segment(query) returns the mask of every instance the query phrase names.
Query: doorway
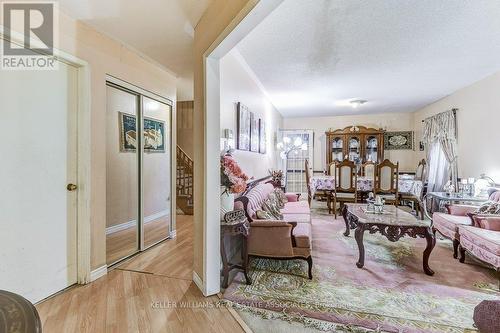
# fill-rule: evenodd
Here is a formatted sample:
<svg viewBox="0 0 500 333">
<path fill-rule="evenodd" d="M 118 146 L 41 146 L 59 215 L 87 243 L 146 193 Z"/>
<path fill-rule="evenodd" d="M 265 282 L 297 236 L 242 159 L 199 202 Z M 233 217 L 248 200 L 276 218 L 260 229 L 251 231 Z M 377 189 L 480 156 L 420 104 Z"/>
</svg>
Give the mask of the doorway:
<svg viewBox="0 0 500 333">
<path fill-rule="evenodd" d="M 78 139 L 77 122 L 79 103 L 78 95 L 79 69 L 59 60 L 57 70 L 39 71 L 2 71 L 0 78 L 0 97 L 1 105 L 0 139 L 3 143 L 1 150 L 2 162 L 0 166 L 0 242 L 2 249 L 0 272 L 0 288 L 20 294 L 32 302 L 37 302 L 77 282 L 77 248 L 78 180 Z"/>
<path fill-rule="evenodd" d="M 106 118 L 106 231 L 106 253 L 108 266 L 113 265 L 170 237 L 173 228 L 172 201 L 172 142 L 171 138 L 172 128 L 172 101 L 113 77 L 108 77 L 106 88 L 107 103 Z"/>
</svg>

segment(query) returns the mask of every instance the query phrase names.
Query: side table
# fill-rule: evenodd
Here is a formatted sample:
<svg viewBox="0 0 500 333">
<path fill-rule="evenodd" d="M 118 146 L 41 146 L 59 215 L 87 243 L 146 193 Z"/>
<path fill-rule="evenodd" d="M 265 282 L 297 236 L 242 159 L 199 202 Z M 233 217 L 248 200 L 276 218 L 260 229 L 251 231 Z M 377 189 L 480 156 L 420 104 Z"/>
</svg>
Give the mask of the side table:
<svg viewBox="0 0 500 333">
<path fill-rule="evenodd" d="M 251 285 L 251 280 L 248 275 L 247 239 L 249 232 L 250 225 L 243 210 L 235 210 L 225 214 L 223 223 L 221 221 L 221 254 L 223 267 L 222 269 L 223 277 L 222 287 L 227 289 L 228 285 L 229 273 L 234 269 L 238 269 L 243 270 L 247 285 Z M 233 237 L 236 236 L 242 236 L 242 247 L 241 254 L 242 264 L 236 264 L 229 262 L 226 251 L 224 241 L 227 237 Z"/>
</svg>

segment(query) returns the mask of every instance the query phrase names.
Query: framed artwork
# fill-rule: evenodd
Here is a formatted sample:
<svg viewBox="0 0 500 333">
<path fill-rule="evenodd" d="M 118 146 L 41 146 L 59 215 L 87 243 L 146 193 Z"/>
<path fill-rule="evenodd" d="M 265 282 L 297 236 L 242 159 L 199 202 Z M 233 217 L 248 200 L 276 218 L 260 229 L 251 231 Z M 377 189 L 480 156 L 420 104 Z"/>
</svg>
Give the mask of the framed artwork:
<svg viewBox="0 0 500 333">
<path fill-rule="evenodd" d="M 389 150 L 414 150 L 414 136 L 413 131 L 399 131 L 397 132 L 384 132 L 384 149 Z"/>
<path fill-rule="evenodd" d="M 253 152 L 259 152 L 259 119 L 255 116 L 253 112 L 250 112 L 250 151 Z"/>
<path fill-rule="evenodd" d="M 259 119 L 259 153 L 264 154 L 266 154 L 267 142 L 266 129 L 265 122 L 263 119 Z"/>
<path fill-rule="evenodd" d="M 165 153 L 165 122 L 154 118 L 144 117 L 144 150 L 147 152 L 152 152 Z M 136 117 L 135 115 L 119 112 L 120 136 L 120 152 L 135 152 L 137 147 Z"/>
<path fill-rule="evenodd" d="M 137 147 L 137 143 L 136 120 L 136 116 L 134 115 L 118 112 L 119 118 L 120 129 L 119 133 L 120 137 L 120 152 L 135 152 Z"/>
<path fill-rule="evenodd" d="M 249 111 L 247 107 L 240 102 L 238 102 L 237 105 L 237 149 L 241 150 L 250 151 L 250 128 L 251 116 Z"/>
</svg>

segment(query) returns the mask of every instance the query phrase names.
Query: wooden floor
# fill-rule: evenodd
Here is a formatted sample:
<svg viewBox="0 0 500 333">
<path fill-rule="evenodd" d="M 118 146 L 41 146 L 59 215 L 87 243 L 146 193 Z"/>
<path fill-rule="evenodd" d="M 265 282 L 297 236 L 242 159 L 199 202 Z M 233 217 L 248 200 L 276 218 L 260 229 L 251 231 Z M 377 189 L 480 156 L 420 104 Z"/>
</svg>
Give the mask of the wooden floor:
<svg viewBox="0 0 500 333">
<path fill-rule="evenodd" d="M 145 252 L 139 254 L 110 272 L 105 276 L 87 285 L 74 287 L 36 306 L 42 319 L 44 333 L 75 332 L 90 332 L 94 333 L 113 332 L 245 332 L 225 307 L 214 307 L 219 299 L 215 296 L 205 298 L 192 281 L 193 249 L 193 237 L 192 216 L 177 215 L 177 238 L 166 241 Z"/>
</svg>

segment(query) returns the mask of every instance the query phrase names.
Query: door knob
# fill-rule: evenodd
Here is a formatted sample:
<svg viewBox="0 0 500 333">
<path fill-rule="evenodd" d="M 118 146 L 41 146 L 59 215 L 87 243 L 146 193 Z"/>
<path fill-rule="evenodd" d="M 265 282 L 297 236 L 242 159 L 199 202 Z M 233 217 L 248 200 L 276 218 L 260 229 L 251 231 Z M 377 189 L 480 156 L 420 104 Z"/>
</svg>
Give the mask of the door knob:
<svg viewBox="0 0 500 333">
<path fill-rule="evenodd" d="M 75 191 L 77 189 L 77 185 L 73 184 L 71 184 L 71 183 L 67 185 L 67 190 L 70 191 Z"/>
</svg>

